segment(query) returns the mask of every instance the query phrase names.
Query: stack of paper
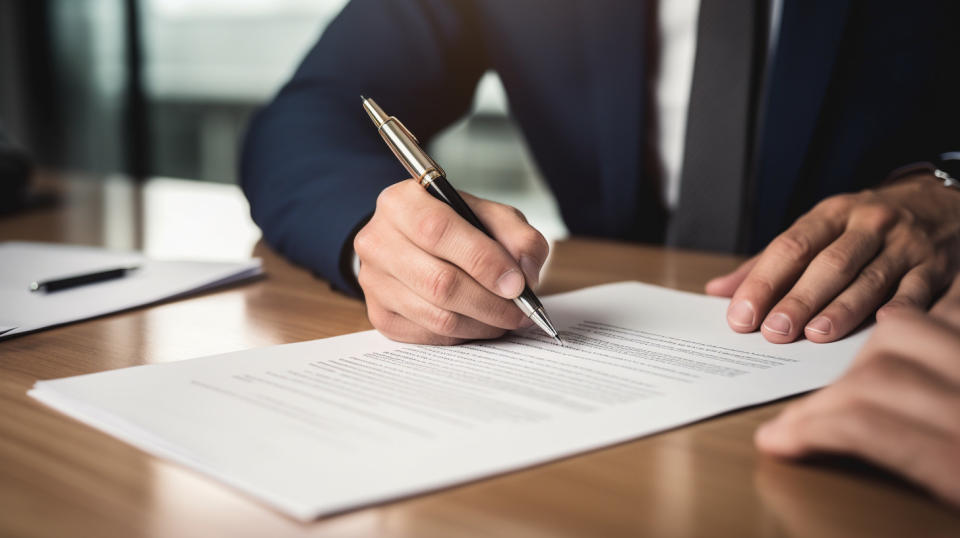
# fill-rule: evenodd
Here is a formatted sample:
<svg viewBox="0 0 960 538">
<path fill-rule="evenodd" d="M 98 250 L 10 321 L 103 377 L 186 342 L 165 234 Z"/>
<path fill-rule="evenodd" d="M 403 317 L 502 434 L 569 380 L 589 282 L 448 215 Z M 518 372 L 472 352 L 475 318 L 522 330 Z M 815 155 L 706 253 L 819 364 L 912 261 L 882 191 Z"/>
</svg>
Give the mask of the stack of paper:
<svg viewBox="0 0 960 538">
<path fill-rule="evenodd" d="M 498 340 L 448 348 L 397 344 L 372 331 L 320 340 L 36 383 L 30 395 L 50 406 L 154 454 L 171 459 L 216 478 L 301 520 L 509 471 L 642 436 L 732 410 L 820 387 L 835 379 L 848 364 L 866 336 L 864 332 L 833 344 L 769 344 L 758 334 L 735 334 L 725 325 L 726 300 L 673 291 L 637 283 L 621 283 L 546 298 L 544 302 L 563 333 L 564 348 L 533 329 Z"/>
<path fill-rule="evenodd" d="M 260 259 L 254 259 L 239 263 L 225 263 L 151 260 L 138 253 L 114 252 L 98 248 L 40 243 L 8 242 L 0 244 L 0 339 L 22 333 L 124 310 L 241 281 L 262 274 Z M 33 282 L 60 278 L 126 266 L 140 267 L 123 277 L 50 293 L 31 292 L 29 286 Z"/>
</svg>

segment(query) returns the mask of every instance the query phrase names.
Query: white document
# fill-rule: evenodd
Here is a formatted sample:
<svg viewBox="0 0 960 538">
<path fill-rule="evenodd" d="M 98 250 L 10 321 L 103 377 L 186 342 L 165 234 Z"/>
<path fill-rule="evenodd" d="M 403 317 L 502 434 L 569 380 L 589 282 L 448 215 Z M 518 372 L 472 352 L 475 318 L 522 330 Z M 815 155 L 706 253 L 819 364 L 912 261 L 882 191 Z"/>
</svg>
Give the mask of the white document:
<svg viewBox="0 0 960 538">
<path fill-rule="evenodd" d="M 115 252 L 98 248 L 44 243 L 7 242 L 0 244 L 0 338 L 124 310 L 248 279 L 262 273 L 259 259 L 236 263 L 162 261 L 149 259 L 138 253 Z M 50 293 L 32 292 L 28 288 L 32 282 L 78 275 L 123 266 L 140 266 L 123 277 Z"/>
<path fill-rule="evenodd" d="M 844 370 L 867 335 L 863 332 L 833 344 L 769 344 L 758 334 L 736 334 L 725 325 L 726 300 L 633 283 L 619 283 L 548 297 L 544 301 L 568 345 L 561 347 L 532 329 L 494 341 L 445 348 L 396 344 L 373 331 L 178 362 L 136 367 L 38 383 L 29 394 L 50 406 L 158 456 L 169 458 L 220 480 L 302 520 L 430 490 L 536 464 L 642 436 L 732 410 L 820 387 L 832 381 Z"/>
</svg>

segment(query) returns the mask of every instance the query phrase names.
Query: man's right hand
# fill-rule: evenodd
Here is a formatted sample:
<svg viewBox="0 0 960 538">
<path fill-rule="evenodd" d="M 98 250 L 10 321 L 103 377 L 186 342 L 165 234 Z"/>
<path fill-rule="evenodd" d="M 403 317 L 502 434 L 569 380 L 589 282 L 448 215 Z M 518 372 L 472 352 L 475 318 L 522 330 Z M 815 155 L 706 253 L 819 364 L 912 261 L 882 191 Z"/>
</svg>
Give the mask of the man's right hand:
<svg viewBox="0 0 960 538">
<path fill-rule="evenodd" d="M 354 249 L 360 260 L 358 280 L 365 295 L 369 319 L 376 329 L 393 340 L 412 343 L 447 345 L 475 339 L 497 338 L 507 331 L 533 324 L 511 300 L 521 293 L 526 281 L 532 287 L 538 283 L 540 270 L 550 249 L 543 236 L 515 208 L 460 193 L 496 240 L 492 239 L 462 218 L 450 207 L 432 196 L 414 180 L 407 180 L 388 187 L 379 195 L 374 216 L 355 236 Z"/>
<path fill-rule="evenodd" d="M 833 384 L 789 406 L 775 419 L 757 431 L 756 443 L 762 451 L 788 458 L 798 458 L 816 453 L 842 453 L 856 455 L 888 468 L 916 482 L 960 509 L 960 359 L 960 278 L 959 274 L 948 292 L 928 313 L 913 305 L 893 309 L 879 319 L 876 329 L 847 372 Z"/>
</svg>

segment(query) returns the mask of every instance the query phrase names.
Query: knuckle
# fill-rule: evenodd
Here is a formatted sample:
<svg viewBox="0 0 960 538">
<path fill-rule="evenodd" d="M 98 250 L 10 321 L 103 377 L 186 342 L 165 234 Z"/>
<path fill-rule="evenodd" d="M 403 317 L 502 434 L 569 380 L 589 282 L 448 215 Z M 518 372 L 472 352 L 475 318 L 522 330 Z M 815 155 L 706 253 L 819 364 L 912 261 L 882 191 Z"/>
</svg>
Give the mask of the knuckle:
<svg viewBox="0 0 960 538">
<path fill-rule="evenodd" d="M 499 275 L 508 270 L 503 264 L 502 255 L 498 251 L 498 247 L 486 242 L 477 241 L 467 246 L 465 256 L 464 269 L 472 276 L 476 278 L 481 275 L 488 274 L 494 278 L 497 278 L 493 275 Z M 478 281 L 484 281 L 487 279 L 478 278 Z"/>
<path fill-rule="evenodd" d="M 451 225 L 451 219 L 446 213 L 438 211 L 430 211 L 420 219 L 417 230 L 420 237 L 426 244 L 430 248 L 436 247 L 445 237 Z"/>
<path fill-rule="evenodd" d="M 842 320 L 847 320 L 845 321 L 853 320 L 858 314 L 856 307 L 850 303 L 848 299 L 839 296 L 829 307 L 831 311 L 831 319 Z"/>
<path fill-rule="evenodd" d="M 446 336 L 451 336 L 455 335 L 460 325 L 460 318 L 458 314 L 447 310 L 439 309 L 435 309 L 430 315 L 428 319 L 428 327 L 430 331 L 436 334 Z"/>
<path fill-rule="evenodd" d="M 884 204 L 868 204 L 860 207 L 857 211 L 857 219 L 868 229 L 872 231 L 883 231 L 888 229 L 903 218 L 903 213 L 888 205 Z"/>
<path fill-rule="evenodd" d="M 895 252 L 907 261 L 909 265 L 916 265 L 936 255 L 934 247 L 927 241 L 922 238 L 913 236 L 910 232 L 899 227 L 891 231 L 887 239 L 888 249 Z"/>
<path fill-rule="evenodd" d="M 790 262 L 800 262 L 809 259 L 813 252 L 813 246 L 809 238 L 804 234 L 796 230 L 791 229 L 783 233 L 776 238 L 771 245 L 772 253 L 777 257 Z"/>
<path fill-rule="evenodd" d="M 445 304 L 455 295 L 459 282 L 456 270 L 449 267 L 444 267 L 435 271 L 429 278 L 427 284 L 427 289 L 432 303 L 437 304 Z"/>
<path fill-rule="evenodd" d="M 812 313 L 814 309 L 814 305 L 812 300 L 797 293 L 791 293 L 783 299 L 781 306 L 790 311 L 804 314 L 808 314 Z"/>
<path fill-rule="evenodd" d="M 849 253 L 844 251 L 838 247 L 831 247 L 821 252 L 818 256 L 818 264 L 822 265 L 824 268 L 832 273 L 838 273 L 842 275 L 849 275 L 855 270 L 853 256 Z"/>
<path fill-rule="evenodd" d="M 855 202 L 856 196 L 852 194 L 846 193 L 828 197 L 817 204 L 815 208 L 829 216 L 835 216 L 848 212 Z"/>
<path fill-rule="evenodd" d="M 913 228 L 918 228 L 920 225 L 919 218 L 917 214 L 911 211 L 904 209 L 898 210 L 898 220 L 904 224 Z"/>
<path fill-rule="evenodd" d="M 935 256 L 938 251 L 937 246 L 926 230 L 919 226 L 908 223 L 900 223 L 891 230 L 888 235 L 890 243 L 906 253 L 911 258 L 917 260 L 928 259 Z"/>
<path fill-rule="evenodd" d="M 528 221 L 524 213 L 518 209 L 514 207 L 510 206 L 510 208 L 515 216 L 517 218 L 523 222 L 528 224 Z"/>
<path fill-rule="evenodd" d="M 374 234 L 370 233 L 366 226 L 355 235 L 353 242 L 353 251 L 362 259 L 368 257 L 374 249 L 372 243 L 375 241 Z"/>
<path fill-rule="evenodd" d="M 886 290 L 891 283 L 889 275 L 886 271 L 874 265 L 868 265 L 860 272 L 859 279 L 864 286 L 869 290 L 874 292 Z"/>
<path fill-rule="evenodd" d="M 382 190 L 379 194 L 376 201 L 376 207 L 378 211 L 382 209 L 389 209 L 394 204 L 399 193 L 399 184 L 393 184 Z"/>
<path fill-rule="evenodd" d="M 539 259 L 544 259 L 549 249 L 549 245 L 546 239 L 540 232 L 533 228 L 529 228 L 523 235 L 522 240 L 525 248 L 523 249 L 531 252 Z"/>
<path fill-rule="evenodd" d="M 750 297 L 772 297 L 776 291 L 776 287 L 772 281 L 766 276 L 752 275 L 742 285 L 743 292 L 738 291 L 735 298 Z"/>
</svg>

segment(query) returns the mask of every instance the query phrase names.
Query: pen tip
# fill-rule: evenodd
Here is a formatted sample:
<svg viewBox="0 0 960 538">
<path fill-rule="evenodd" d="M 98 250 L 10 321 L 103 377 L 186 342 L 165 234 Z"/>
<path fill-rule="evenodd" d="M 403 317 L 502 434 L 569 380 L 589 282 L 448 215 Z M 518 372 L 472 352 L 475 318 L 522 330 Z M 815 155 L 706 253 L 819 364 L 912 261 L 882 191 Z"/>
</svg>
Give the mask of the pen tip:
<svg viewBox="0 0 960 538">
<path fill-rule="evenodd" d="M 365 96 L 361 94 L 360 96 L 362 101 L 366 101 L 368 99 Z"/>
</svg>

